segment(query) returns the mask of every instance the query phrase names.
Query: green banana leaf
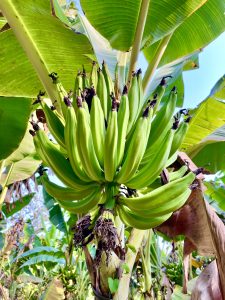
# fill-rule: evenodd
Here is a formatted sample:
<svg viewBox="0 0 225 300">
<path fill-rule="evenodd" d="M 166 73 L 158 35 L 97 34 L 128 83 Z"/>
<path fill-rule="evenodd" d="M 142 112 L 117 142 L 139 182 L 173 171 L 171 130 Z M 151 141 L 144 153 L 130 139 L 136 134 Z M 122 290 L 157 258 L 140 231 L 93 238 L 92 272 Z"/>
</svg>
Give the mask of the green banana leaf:
<svg viewBox="0 0 225 300">
<path fill-rule="evenodd" d="M 0 233 L 0 250 L 4 247 L 5 241 L 4 235 L 1 231 Z"/>
<path fill-rule="evenodd" d="M 13 164 L 12 169 L 7 181 L 7 185 L 14 183 L 14 182 L 23 180 L 28 178 L 32 176 L 35 172 L 39 166 L 41 162 L 37 156 L 36 154 L 31 154 Z M 8 170 L 10 167 L 10 165 L 8 165 L 5 174 L 4 172 L 0 178 L 0 183 L 4 183 L 5 178 L 6 180 Z"/>
<path fill-rule="evenodd" d="M 134 1 L 132 0 L 123 1 L 117 0 L 112 1 L 110 0 L 81 0 L 82 8 L 86 16 L 94 27 L 108 40 L 113 48 L 123 51 L 129 51 L 132 46 L 137 23 L 141 1 L 139 0 Z M 155 0 L 151 0 L 150 3 L 143 39 L 143 45 L 151 44 L 160 39 L 176 28 L 189 16 L 202 5 L 207 1 L 205 0 L 186 1 L 172 0 L 165 0 L 159 1 Z"/>
<path fill-rule="evenodd" d="M 59 258 L 55 256 L 51 255 L 44 254 L 40 254 L 40 255 L 35 256 L 29 259 L 20 266 L 20 269 L 26 266 L 29 266 L 46 263 L 52 263 L 64 265 L 65 263 L 65 259 L 63 258 Z"/>
<path fill-rule="evenodd" d="M 215 85 L 212 89 L 209 96 L 194 110 L 192 112 L 193 116 L 186 136 L 181 148 L 187 151 L 187 153 L 197 166 L 205 168 L 211 172 L 215 173 L 221 170 L 225 170 L 225 101 L 224 103 L 225 97 L 225 76 L 223 76 Z"/>
<path fill-rule="evenodd" d="M 187 150 L 189 154 L 193 151 L 192 147 L 198 147 L 197 144 L 202 148 L 202 144 L 199 143 L 204 139 L 225 124 L 225 103 L 223 102 L 225 98 L 225 76 L 223 76 L 215 85 L 212 89 L 209 96 L 202 102 L 199 105 L 196 109 L 191 111 L 191 113 L 193 116 L 186 136 L 182 145 L 182 149 Z M 214 135 L 207 138 L 207 140 L 217 140 L 219 139 Z"/>
<path fill-rule="evenodd" d="M 214 182 L 204 182 L 204 185 L 206 185 L 207 189 L 205 192 L 206 195 L 210 197 L 211 200 L 216 201 L 218 205 L 221 210 L 225 211 L 225 205 L 224 190 L 224 186 L 216 186 Z"/>
<path fill-rule="evenodd" d="M 0 9 L 4 12 L 5 9 L 13 32 L 17 30 L 16 38 L 11 29 L 0 33 L 0 62 L 1 66 L 0 73 L 1 80 L 0 85 L 0 95 L 10 95 L 35 97 L 39 91 L 43 88 L 35 72 L 35 70 L 47 89 L 49 94 L 54 95 L 52 84 L 48 74 L 52 72 L 57 72 L 63 84 L 67 90 L 73 89 L 75 73 L 83 66 L 88 70 L 90 69 L 90 61 L 87 56 L 93 54 L 92 47 L 86 36 L 82 34 L 75 33 L 61 22 L 57 17 L 51 15 L 50 1 L 41 0 L 34 3 L 30 1 L 16 0 L 2 0 L 0 3 Z M 16 25 L 15 20 L 19 20 L 22 29 L 20 31 Z M 26 51 L 26 55 L 23 49 L 23 47 Z"/>
<path fill-rule="evenodd" d="M 36 247 L 33 249 L 27 251 L 17 256 L 14 260 L 15 261 L 16 261 L 25 257 L 31 256 L 35 254 L 41 255 L 39 254 L 44 254 L 48 253 L 52 255 L 55 253 L 59 256 L 60 253 L 63 257 L 63 255 L 61 251 L 53 247 L 47 246 L 39 246 L 41 247 Z"/>
<path fill-rule="evenodd" d="M 31 112 L 31 100 L 27 98 L 10 98 L 0 97 L 0 139 L 1 143 L 0 152 L 0 161 L 8 157 L 19 145 L 26 131 L 27 127 L 28 120 Z M 1 67 L 2 70 L 2 64 Z"/>
<path fill-rule="evenodd" d="M 223 172 L 225 169 L 225 140 L 223 141 L 218 141 L 212 140 L 214 141 L 208 141 L 200 143 L 194 147 L 192 149 L 188 154 L 195 164 L 199 167 L 203 167 L 212 173 L 215 173 L 222 170 Z"/>
<path fill-rule="evenodd" d="M 33 142 L 33 138 L 30 134 L 29 131 L 30 127 L 29 125 L 24 136 L 19 146 L 5 161 L 5 166 L 9 168 L 13 162 L 13 166 L 10 175 L 8 179 L 8 184 L 14 183 L 16 181 L 20 181 L 28 178 L 33 175 L 41 163 L 41 162 L 38 156 L 37 156 Z M 0 183 L 1 182 L 6 178 L 7 174 L 3 174 L 0 179 Z"/>
<path fill-rule="evenodd" d="M 211 42 L 223 32 L 225 31 L 225 20 L 224 16 L 225 6 L 225 2 L 222 0 L 209 0 L 190 16 L 177 28 L 173 34 L 168 46 L 161 60 L 160 66 L 167 64 L 175 60 L 185 56 L 197 50 L 201 49 L 207 45 Z M 159 42 L 158 42 L 147 48 L 143 50 L 146 57 L 149 62 L 152 60 L 152 56 Z"/>
<path fill-rule="evenodd" d="M 34 197 L 35 193 L 31 193 L 14 202 L 13 201 L 13 205 L 11 204 L 10 203 L 9 207 L 5 204 L 7 203 L 3 203 L 2 209 L 1 210 L 7 219 L 13 215 L 18 212 L 22 209 L 29 204 L 33 197 Z M 10 210 L 9 208 L 10 206 Z"/>
<path fill-rule="evenodd" d="M 28 155 L 36 153 L 35 148 L 33 141 L 33 138 L 29 132 L 29 131 L 31 128 L 31 127 L 29 124 L 24 136 L 18 148 L 6 159 L 5 164 L 8 165 L 12 163 L 15 163 L 27 157 Z"/>
<path fill-rule="evenodd" d="M 59 230 L 65 233 L 66 234 L 68 234 L 66 223 L 60 206 L 59 205 L 55 200 L 55 199 L 50 196 L 46 191 L 44 187 L 43 188 L 43 195 L 44 203 L 49 212 L 49 219 L 52 224 Z"/>
</svg>

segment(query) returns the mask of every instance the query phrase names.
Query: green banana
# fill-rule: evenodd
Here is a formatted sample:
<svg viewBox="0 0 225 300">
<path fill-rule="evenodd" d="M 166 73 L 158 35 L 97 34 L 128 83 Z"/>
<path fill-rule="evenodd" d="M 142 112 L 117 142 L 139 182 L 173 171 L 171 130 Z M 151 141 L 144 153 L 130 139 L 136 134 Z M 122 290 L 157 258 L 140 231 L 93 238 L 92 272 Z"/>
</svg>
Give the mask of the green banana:
<svg viewBox="0 0 225 300">
<path fill-rule="evenodd" d="M 62 114 L 65 120 L 66 118 L 67 110 L 65 105 L 64 102 L 64 97 L 68 97 L 68 95 L 67 91 L 66 91 L 61 83 L 62 82 L 57 81 L 56 85 L 60 101 L 61 111 L 62 109 Z"/>
<path fill-rule="evenodd" d="M 50 109 L 46 103 L 42 101 L 41 104 L 43 110 L 45 114 L 46 119 L 48 128 L 58 144 L 64 148 L 65 148 L 64 131 L 64 126 L 60 119 L 57 116 L 54 111 Z"/>
<path fill-rule="evenodd" d="M 85 172 L 92 180 L 100 182 L 103 180 L 102 170 L 96 155 L 90 126 L 87 114 L 87 112 L 83 106 L 82 107 L 82 103 L 79 98 L 78 100 L 77 123 L 77 144 L 79 153 L 83 168 Z"/>
<path fill-rule="evenodd" d="M 107 109 L 108 103 L 108 99 L 107 88 L 104 76 L 101 69 L 99 67 L 98 74 L 98 79 L 97 90 L 97 94 L 101 102 L 102 109 L 104 113 L 105 119 L 106 120 L 107 120 L 108 114 L 108 107 Z"/>
<path fill-rule="evenodd" d="M 47 175 L 46 174 L 42 176 L 41 175 L 41 180 L 48 194 L 49 194 L 53 197 L 64 202 L 70 202 L 73 200 L 79 200 L 84 198 L 93 193 L 93 191 L 94 191 L 100 187 L 96 184 L 91 184 L 87 186 L 87 189 L 83 190 L 77 190 L 72 188 L 60 186 L 50 181 Z"/>
<path fill-rule="evenodd" d="M 105 135 L 105 120 L 103 110 L 101 106 L 101 103 L 98 96 L 96 94 L 92 99 L 90 115 L 90 120 L 91 130 L 93 141 L 95 152 L 99 162 L 102 167 L 104 166 L 104 155 Z"/>
<path fill-rule="evenodd" d="M 108 124 L 105 137 L 104 166 L 105 177 L 106 181 L 110 182 L 113 181 L 116 172 L 117 162 L 117 154 L 118 134 L 117 113 L 117 103 L 114 98 L 112 105 L 112 110 L 110 115 L 109 116 Z"/>
<path fill-rule="evenodd" d="M 95 90 L 97 89 L 98 77 L 98 72 L 97 74 L 98 67 L 96 62 L 94 60 L 92 63 L 92 68 L 90 76 L 90 86 L 92 86 Z"/>
<path fill-rule="evenodd" d="M 152 123 L 151 132 L 150 136 L 149 137 L 145 154 L 142 163 L 145 164 L 153 154 L 157 152 L 164 138 L 173 124 L 172 117 L 176 106 L 177 96 L 176 88 L 174 87 L 171 91 L 167 101 L 158 112 Z"/>
<path fill-rule="evenodd" d="M 137 72 L 137 76 L 138 88 L 138 115 L 140 114 L 144 106 L 145 101 L 143 89 L 142 80 L 142 72 L 140 68 Z"/>
<path fill-rule="evenodd" d="M 128 94 L 129 104 L 129 110 L 130 114 L 129 115 L 129 120 L 127 133 L 129 134 L 129 133 L 133 126 L 138 116 L 139 100 L 139 94 L 137 76 L 135 72 L 132 77 L 131 83 Z"/>
<path fill-rule="evenodd" d="M 60 200 L 56 198 L 56 200 L 64 209 L 69 211 L 69 212 L 77 214 L 80 213 L 86 213 L 95 208 L 95 207 L 98 203 L 100 199 L 101 193 L 101 189 L 98 189 L 96 190 L 85 198 L 80 200 L 67 202 L 65 201 Z"/>
<path fill-rule="evenodd" d="M 80 71 L 79 70 L 75 79 L 75 83 L 73 96 L 73 100 L 72 104 L 75 110 L 76 113 L 78 108 L 77 105 L 77 100 L 76 102 L 77 97 L 81 97 L 81 93 L 83 88 L 83 84 L 82 75 Z"/>
<path fill-rule="evenodd" d="M 195 178 L 195 174 L 191 172 L 185 176 L 183 177 L 168 183 L 144 195 L 139 197 L 129 198 L 121 197 L 119 201 L 121 204 L 125 204 L 127 206 L 132 210 L 133 209 L 137 211 L 146 209 L 148 210 L 156 208 L 162 205 L 162 206 L 169 201 L 177 197 L 186 190 L 189 186 L 194 180 Z"/>
<path fill-rule="evenodd" d="M 125 183 L 129 181 L 133 176 L 137 170 L 144 154 L 147 143 L 147 140 L 150 132 L 150 128 L 149 124 L 151 124 L 151 119 L 153 111 L 152 107 L 147 107 L 144 112 L 142 116 L 139 119 L 131 141 L 127 150 L 126 156 L 123 164 L 120 171 L 119 172 L 116 179 L 118 183 Z"/>
<path fill-rule="evenodd" d="M 177 97 L 177 92 L 175 86 L 171 91 L 168 100 L 162 108 L 157 114 L 155 118 L 152 123 L 152 129 L 150 137 L 149 135 L 148 145 L 152 145 L 154 142 L 159 136 L 161 134 L 167 129 L 171 128 L 171 124 L 170 121 L 174 113 L 175 107 L 176 107 Z"/>
<path fill-rule="evenodd" d="M 82 79 L 82 90 L 86 90 L 84 89 L 89 88 L 89 79 L 88 78 L 85 70 L 83 66 Z"/>
<path fill-rule="evenodd" d="M 75 99 L 73 100 L 76 100 L 76 97 L 81 96 L 81 93 L 83 89 L 83 82 L 82 73 L 79 71 L 76 77 L 75 82 L 74 93 Z M 73 102 L 76 103 L 76 101 Z"/>
<path fill-rule="evenodd" d="M 35 143 L 39 145 L 41 149 L 40 155 L 42 155 L 41 158 L 43 161 L 47 162 L 47 164 L 53 171 L 60 180 L 66 185 L 72 188 L 79 190 L 86 190 L 89 184 L 90 183 L 86 183 L 80 180 L 73 171 L 71 166 L 69 162 L 57 147 L 57 146 L 52 143 L 48 138 L 44 131 L 39 129 L 36 133 L 34 137 Z"/>
<path fill-rule="evenodd" d="M 184 139 L 187 132 L 189 125 L 188 127 L 188 123 L 185 119 L 185 121 L 182 121 L 175 133 L 171 148 L 170 155 L 170 157 L 179 149 Z M 186 119 L 189 120 L 189 119 L 190 118 Z"/>
<path fill-rule="evenodd" d="M 172 213 L 167 214 L 159 217 L 147 218 L 138 215 L 134 213 L 130 210 L 124 206 L 123 207 L 119 206 L 121 207 L 117 207 L 117 212 L 119 216 L 123 223 L 130 227 L 133 227 L 142 230 L 153 228 L 161 224 L 167 220 L 172 214 Z"/>
<path fill-rule="evenodd" d="M 104 61 L 103 60 L 102 67 L 102 72 L 104 76 L 105 81 L 107 89 L 107 96 L 108 102 L 107 107 L 108 114 L 108 118 L 111 111 L 112 107 L 111 96 L 111 94 L 115 94 L 114 91 L 114 85 L 109 72 L 108 67 Z"/>
<path fill-rule="evenodd" d="M 161 172 L 165 166 L 169 155 L 172 142 L 174 134 L 174 130 L 170 130 L 164 139 L 163 143 L 161 144 L 161 148 L 159 148 L 157 153 L 144 165 L 140 168 L 137 172 L 129 181 L 125 182 L 124 182 L 129 188 L 140 189 L 150 185 L 150 184 L 154 182 Z"/>
<path fill-rule="evenodd" d="M 66 123 L 64 132 L 66 147 L 68 154 L 69 160 L 72 168 L 75 173 L 81 180 L 85 182 L 89 182 L 92 181 L 87 175 L 84 171 L 81 162 L 77 146 L 78 143 L 76 133 L 77 135 L 77 120 L 75 111 L 69 99 L 68 98 L 66 102 L 67 108 L 67 112 Z"/>
<path fill-rule="evenodd" d="M 161 101 L 165 93 L 166 87 L 166 77 L 163 77 L 160 83 L 156 88 L 150 97 L 151 98 L 155 99 L 156 100 L 156 104 L 154 108 L 154 112 L 155 114 L 158 110 L 158 109 L 160 106 Z M 170 77 L 169 75 L 168 77 Z"/>
<path fill-rule="evenodd" d="M 118 143 L 117 162 L 117 167 L 121 165 L 124 154 L 126 139 L 127 128 L 129 119 L 129 104 L 127 94 L 127 86 L 125 86 L 123 90 L 123 93 L 121 97 L 120 102 L 118 113 Z"/>
<path fill-rule="evenodd" d="M 191 193 L 191 190 L 188 188 L 176 197 L 167 201 L 164 202 L 166 203 L 162 203 L 155 208 L 146 209 L 141 209 L 135 210 L 137 209 L 132 208 L 132 212 L 133 212 L 141 217 L 145 217 L 149 218 L 161 216 L 171 213 L 177 210 L 185 204 Z"/>
<path fill-rule="evenodd" d="M 33 140 L 35 148 L 37 154 L 40 159 L 41 160 L 42 160 L 43 165 L 48 166 L 48 163 L 42 150 L 40 144 L 39 144 L 37 139 L 35 138 L 33 138 Z M 34 137 L 36 135 L 35 131 L 31 130 L 29 131 L 32 136 Z"/>
<path fill-rule="evenodd" d="M 179 170 L 173 172 L 169 172 L 169 181 L 172 181 L 177 179 L 183 177 L 188 170 L 188 169 L 187 165 L 183 165 Z"/>
</svg>

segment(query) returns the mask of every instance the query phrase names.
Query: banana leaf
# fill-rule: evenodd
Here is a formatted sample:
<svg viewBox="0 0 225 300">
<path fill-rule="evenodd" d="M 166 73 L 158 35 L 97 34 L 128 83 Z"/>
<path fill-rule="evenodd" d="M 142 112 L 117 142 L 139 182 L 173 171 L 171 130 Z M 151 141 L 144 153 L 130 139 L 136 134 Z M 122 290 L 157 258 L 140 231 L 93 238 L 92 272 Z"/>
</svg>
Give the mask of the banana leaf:
<svg viewBox="0 0 225 300">
<path fill-rule="evenodd" d="M 22 209 L 29 204 L 33 197 L 34 197 L 35 193 L 31 193 L 14 202 L 12 203 L 14 204 L 9 204 L 3 203 L 2 209 L 1 209 L 6 218 L 10 217 L 21 210 Z"/>
<path fill-rule="evenodd" d="M 82 8 L 86 16 L 94 27 L 107 39 L 108 39 L 112 47 L 121 51 L 129 51 L 132 46 L 140 8 L 141 1 L 139 0 L 134 1 L 130 0 L 124 1 L 114 0 L 113 2 L 109 0 L 102 1 L 100 0 L 81 0 Z M 162 0 L 164 1 L 151 0 L 149 6 L 147 19 L 143 39 L 143 46 L 151 44 L 165 36 L 185 21 L 187 17 L 194 13 L 198 8 L 206 2 L 205 0 L 193 1 L 183 1 L 182 3 L 178 0 Z"/>
<path fill-rule="evenodd" d="M 52 263 L 64 265 L 65 263 L 65 259 L 63 258 L 59 258 L 55 256 L 51 255 L 44 254 L 40 254 L 40 255 L 35 256 L 29 259 L 20 266 L 20 269 L 25 267 L 28 266 L 36 265 L 40 263 L 42 264 L 45 263 Z"/>
<path fill-rule="evenodd" d="M 61 22 L 58 18 L 51 14 L 50 1 L 41 0 L 34 3 L 30 1 L 16 0 L 4 0 L 0 2 L 0 8 L 4 13 L 9 22 L 12 29 L 0 33 L 0 66 L 1 64 L 0 75 L 1 79 L 0 86 L 0 95 L 10 95 L 35 97 L 41 88 L 43 91 L 42 83 L 50 96 L 54 97 L 55 93 L 52 91 L 53 87 L 50 78 L 47 76 L 52 72 L 57 72 L 63 84 L 67 90 L 73 89 L 74 81 L 74 75 L 83 65 L 88 71 L 90 68 L 90 61 L 86 56 L 93 54 L 92 47 L 86 36 L 82 34 L 75 33 Z M 35 73 L 35 69 L 40 79 L 40 81 Z"/>
<path fill-rule="evenodd" d="M 43 195 L 44 203 L 49 212 L 49 219 L 52 224 L 59 230 L 63 232 L 68 235 L 68 232 L 66 223 L 61 208 L 54 198 L 47 193 L 44 187 L 43 188 Z"/>
<path fill-rule="evenodd" d="M 25 98 L 12 98 L 0 97 L 0 139 L 1 143 L 0 152 L 0 161 L 8 157 L 12 152 L 16 150 L 25 134 L 27 127 L 28 120 L 31 112 L 31 99 Z"/>
</svg>

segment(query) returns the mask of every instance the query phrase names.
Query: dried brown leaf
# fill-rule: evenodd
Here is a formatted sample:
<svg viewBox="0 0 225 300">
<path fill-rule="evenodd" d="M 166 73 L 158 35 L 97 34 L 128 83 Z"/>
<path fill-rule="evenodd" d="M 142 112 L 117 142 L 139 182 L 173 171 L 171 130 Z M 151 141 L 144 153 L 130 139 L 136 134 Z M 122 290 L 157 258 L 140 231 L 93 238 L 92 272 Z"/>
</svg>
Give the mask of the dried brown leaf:
<svg viewBox="0 0 225 300">
<path fill-rule="evenodd" d="M 201 180 L 196 180 L 198 186 L 193 191 L 186 205 L 176 212 L 164 223 L 156 229 L 172 238 L 178 235 L 184 235 L 186 238 L 186 248 L 184 248 L 184 254 L 187 255 L 196 248 L 199 254 L 207 256 L 216 256 L 219 275 L 221 282 L 225 283 L 225 226 L 217 215 L 212 207 L 204 200 L 203 191 L 204 189 Z M 225 299 L 225 285 L 221 284 L 221 292 Z M 187 278 L 187 274 L 185 274 L 186 280 Z M 185 264 L 187 267 L 187 262 Z"/>
<path fill-rule="evenodd" d="M 197 280 L 194 288 L 192 291 L 191 300 L 219 300 L 223 299 L 221 292 L 220 282 L 217 265 L 216 260 L 215 260 L 209 264 L 203 271 L 200 275 Z"/>
</svg>

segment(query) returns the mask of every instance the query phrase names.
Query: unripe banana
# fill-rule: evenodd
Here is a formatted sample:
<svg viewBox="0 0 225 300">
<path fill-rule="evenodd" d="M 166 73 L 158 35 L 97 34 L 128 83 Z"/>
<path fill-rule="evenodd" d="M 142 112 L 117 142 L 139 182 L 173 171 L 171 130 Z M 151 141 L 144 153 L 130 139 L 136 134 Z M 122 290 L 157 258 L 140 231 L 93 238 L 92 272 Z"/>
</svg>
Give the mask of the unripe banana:
<svg viewBox="0 0 225 300">
<path fill-rule="evenodd" d="M 157 153 L 144 165 L 140 168 L 136 174 L 128 181 L 124 182 L 129 188 L 140 189 L 150 185 L 150 184 L 154 182 L 161 172 L 165 166 L 169 155 L 172 142 L 174 134 L 174 130 L 170 130 L 165 138 L 163 143 L 161 144 L 161 148 L 159 148 Z"/>
<path fill-rule="evenodd" d="M 152 129 L 150 137 L 149 135 L 148 145 L 152 145 L 162 133 L 168 130 L 171 126 L 170 120 L 171 120 L 176 106 L 177 98 L 177 92 L 175 86 L 171 91 L 167 101 L 160 110 L 157 114 L 155 118 L 152 123 Z"/>
<path fill-rule="evenodd" d="M 188 117 L 187 121 L 182 121 L 175 133 L 171 148 L 170 155 L 170 157 L 179 149 L 185 137 L 189 126 L 188 125 L 189 119 Z"/>
<path fill-rule="evenodd" d="M 100 187 L 99 189 L 96 189 L 95 191 L 85 198 L 77 201 L 72 201 L 68 202 L 57 199 L 56 200 L 63 208 L 67 210 L 71 213 L 75 214 L 82 213 L 86 213 L 95 208 L 98 203 L 100 199 L 101 191 Z"/>
<path fill-rule="evenodd" d="M 108 107 L 107 109 L 108 103 L 108 99 L 107 88 L 104 76 L 101 69 L 99 67 L 98 72 L 98 79 L 97 90 L 97 94 L 101 102 L 101 105 L 104 113 L 105 119 L 106 121 L 108 117 Z"/>
<path fill-rule="evenodd" d="M 142 163 L 144 164 L 148 161 L 150 157 L 156 153 L 160 147 L 161 144 L 166 135 L 172 126 L 173 122 L 172 118 L 176 106 L 177 96 L 176 88 L 174 87 L 171 91 L 167 102 L 164 103 L 164 104 L 157 114 L 152 123 L 151 132 L 149 136 L 147 147 Z"/>
<path fill-rule="evenodd" d="M 67 110 L 65 105 L 64 102 L 64 97 L 68 97 L 68 95 L 67 91 L 66 91 L 61 83 L 61 82 L 58 81 L 56 84 L 58 93 L 59 95 L 61 108 L 64 119 L 66 119 Z"/>
<path fill-rule="evenodd" d="M 89 184 L 84 182 L 79 179 L 73 171 L 71 166 L 69 162 L 55 145 L 51 142 L 49 140 L 44 131 L 39 129 L 38 131 L 37 129 L 35 136 L 34 135 L 35 145 L 36 143 L 40 146 L 41 150 L 40 155 L 43 155 L 43 158 L 41 157 L 43 161 L 47 162 L 48 165 L 53 171 L 60 180 L 66 185 L 72 188 L 80 190 L 86 190 Z"/>
<path fill-rule="evenodd" d="M 103 176 L 101 168 L 94 149 L 93 139 L 92 137 L 90 125 L 88 119 L 87 113 L 82 104 L 79 98 L 78 100 L 77 123 L 77 144 L 79 153 L 83 168 L 85 172 L 92 180 L 100 182 L 103 180 Z"/>
<path fill-rule="evenodd" d="M 153 228 L 161 224 L 167 220 L 172 214 L 172 213 L 164 215 L 159 217 L 149 218 L 145 218 L 134 213 L 130 210 L 124 206 L 123 207 L 119 207 L 117 208 L 117 212 L 119 215 L 119 216 L 123 223 L 130 227 L 133 227 L 142 230 Z"/>
<path fill-rule="evenodd" d="M 195 174 L 191 172 L 185 176 L 183 177 L 168 183 L 154 190 L 149 193 L 139 197 L 129 198 L 121 197 L 119 201 L 121 204 L 125 204 L 127 206 L 132 210 L 133 209 L 137 211 L 140 210 L 148 209 L 148 210 L 156 208 L 174 199 L 184 192 L 194 180 L 195 178 Z"/>
<path fill-rule="evenodd" d="M 137 76 L 135 72 L 132 77 L 130 88 L 128 93 L 129 105 L 129 112 L 130 112 L 129 116 L 128 131 L 127 131 L 129 135 L 129 133 L 133 126 L 138 116 L 139 100 L 139 94 Z"/>
<path fill-rule="evenodd" d="M 104 166 L 104 156 L 105 136 L 105 120 L 104 115 L 99 97 L 95 95 L 92 100 L 90 115 L 90 122 L 92 135 L 95 152 L 99 162 L 102 167 Z"/>
<path fill-rule="evenodd" d="M 81 93 L 83 88 L 83 84 L 82 75 L 80 71 L 78 71 L 78 73 L 75 79 L 75 84 L 73 96 L 73 100 L 72 104 L 75 110 L 76 113 L 78 108 L 77 105 L 77 100 L 76 102 L 77 97 L 81 97 Z"/>
<path fill-rule="evenodd" d="M 154 208 L 146 208 L 140 209 L 139 207 L 136 209 L 132 208 L 132 212 L 140 216 L 141 217 L 151 218 L 165 215 L 173 212 L 177 210 L 185 204 L 191 193 L 191 190 L 188 188 L 186 188 L 183 192 L 174 198 L 166 200 L 165 203 L 159 203 L 161 204 Z"/>
<path fill-rule="evenodd" d="M 118 134 L 117 113 L 117 104 L 114 98 L 112 105 L 112 110 L 110 115 L 109 116 L 108 124 L 106 132 L 105 141 L 104 162 L 104 167 L 105 177 L 106 181 L 110 182 L 113 181 L 116 172 L 117 162 L 117 154 Z"/>
<path fill-rule="evenodd" d="M 82 80 L 82 88 L 83 86 L 82 90 L 86 90 L 84 89 L 89 88 L 89 80 L 86 73 L 85 69 L 83 67 Z"/>
<path fill-rule="evenodd" d="M 94 60 L 92 63 L 92 68 L 90 76 L 90 86 L 94 88 L 95 90 L 97 89 L 98 77 L 98 72 L 97 74 L 98 67 L 96 62 Z"/>
<path fill-rule="evenodd" d="M 74 95 L 75 99 L 74 97 L 74 103 L 76 103 L 76 99 L 79 95 L 80 98 L 81 94 L 81 93 L 83 89 L 83 81 L 82 74 L 79 70 L 75 80 Z"/>
<path fill-rule="evenodd" d="M 113 94 L 115 94 L 114 91 L 114 85 L 112 80 L 107 66 L 105 62 L 103 60 L 102 67 L 102 72 L 104 76 L 105 81 L 107 89 L 107 96 L 108 102 L 107 106 L 108 116 L 108 118 L 111 111 L 112 107 L 111 97 L 109 97 Z"/>
<path fill-rule="evenodd" d="M 150 132 L 150 128 L 149 124 L 151 124 L 151 119 L 153 111 L 153 108 L 147 107 L 143 114 L 139 119 L 135 130 L 128 148 L 124 162 L 120 170 L 116 179 L 118 183 L 125 183 L 129 181 L 133 176 L 137 170 L 141 161 L 142 158 L 145 152 L 148 137 Z"/>
<path fill-rule="evenodd" d="M 48 194 L 49 194 L 53 197 L 64 202 L 70 202 L 73 200 L 79 200 L 84 198 L 91 194 L 99 188 L 100 187 L 96 184 L 91 184 L 87 186 L 87 189 L 83 190 L 77 190 L 67 187 L 63 187 L 58 185 L 54 183 L 49 180 L 47 175 L 46 174 L 42 176 L 41 175 L 41 180 Z"/>
<path fill-rule="evenodd" d="M 65 148 L 64 133 L 64 126 L 61 121 L 57 116 L 54 111 L 50 109 L 46 103 L 42 101 L 41 104 L 43 110 L 45 114 L 46 119 L 48 128 L 58 144 L 64 148 Z"/>
<path fill-rule="evenodd" d="M 151 98 L 155 99 L 156 100 L 156 104 L 154 108 L 154 112 L 155 114 L 158 110 L 158 109 L 160 106 L 161 101 L 165 93 L 166 87 L 166 79 L 167 77 L 163 77 L 160 83 L 156 88 L 150 97 Z M 169 77 L 171 76 L 167 76 Z"/>
<path fill-rule="evenodd" d="M 144 106 L 145 99 L 144 96 L 142 81 L 142 72 L 140 68 L 137 72 L 137 76 L 138 88 L 138 115 L 138 117 L 141 112 Z"/>
<path fill-rule="evenodd" d="M 38 141 L 36 138 L 33 138 L 33 140 L 36 152 L 38 156 L 42 162 L 44 166 L 48 166 L 48 162 L 45 157 L 45 154 L 44 154 Z M 34 137 L 37 134 L 32 130 L 29 131 L 32 136 Z"/>
<path fill-rule="evenodd" d="M 183 165 L 179 170 L 173 172 L 169 172 L 169 181 L 172 181 L 177 179 L 183 177 L 188 170 L 188 169 L 187 165 Z"/>
<path fill-rule="evenodd" d="M 70 163 L 75 174 L 83 181 L 88 182 L 93 181 L 87 175 L 84 171 L 81 163 L 80 156 L 79 156 L 77 144 L 78 144 L 77 137 L 77 120 L 74 108 L 73 108 L 71 103 L 69 99 L 65 99 L 65 102 L 68 108 L 67 109 L 67 115 L 65 128 L 64 132 L 65 138 L 66 147 Z"/>
<path fill-rule="evenodd" d="M 117 167 L 121 165 L 124 154 L 126 139 L 127 128 L 129 119 L 129 104 L 127 94 L 127 87 L 125 86 L 123 91 L 123 95 L 121 96 L 119 108 L 118 113 L 118 143 L 117 162 Z"/>
</svg>

